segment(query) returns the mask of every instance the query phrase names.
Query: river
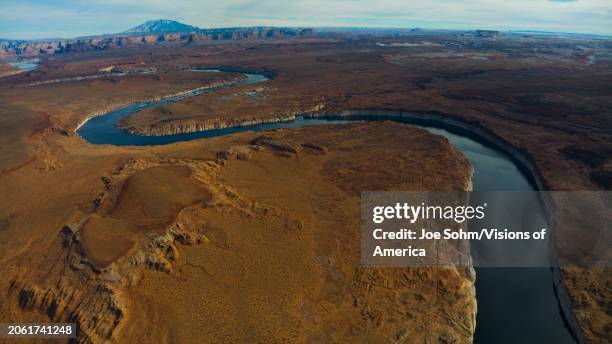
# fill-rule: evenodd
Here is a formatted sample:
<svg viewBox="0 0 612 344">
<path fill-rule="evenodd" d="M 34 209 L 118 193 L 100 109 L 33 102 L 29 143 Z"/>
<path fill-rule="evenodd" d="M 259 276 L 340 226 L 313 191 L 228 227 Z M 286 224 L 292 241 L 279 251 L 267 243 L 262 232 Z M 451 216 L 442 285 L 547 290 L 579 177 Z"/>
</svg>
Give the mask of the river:
<svg viewBox="0 0 612 344">
<path fill-rule="evenodd" d="M 25 72 L 29 72 L 34 70 L 37 68 L 40 61 L 40 60 L 36 58 L 34 59 L 27 59 L 14 61 L 8 62 L 12 65 L 19 68 L 20 69 Z"/>
<path fill-rule="evenodd" d="M 143 108 L 176 101 L 188 97 L 216 90 L 217 88 L 198 91 L 175 97 L 169 97 L 159 101 L 131 105 L 90 119 L 78 128 L 77 133 L 89 143 L 127 146 L 160 145 L 189 140 L 214 137 L 248 131 L 259 131 L 282 128 L 294 128 L 313 125 L 325 125 L 345 123 L 352 120 L 380 120 L 385 119 L 413 124 L 448 139 L 450 143 L 464 154 L 474 168 L 473 191 L 533 191 L 537 190 L 531 178 L 510 155 L 498 148 L 492 146 L 484 139 L 479 139 L 477 133 L 467 133 L 466 130 L 443 124 L 443 120 L 426 120 L 420 115 L 385 116 L 361 114 L 360 116 L 331 118 L 331 119 L 299 117 L 292 121 L 212 130 L 201 132 L 163 136 L 144 136 L 132 135 L 117 128 L 116 124 L 119 119 Z M 478 309 L 474 342 L 478 344 L 501 343 L 550 343 L 563 344 L 576 342 L 565 323 L 558 298 L 554 286 L 552 269 L 547 267 L 529 268 L 496 268 L 476 268 L 476 290 Z M 245 74 L 248 78 L 242 83 L 253 83 L 267 80 L 266 76 L 259 74 Z"/>
</svg>

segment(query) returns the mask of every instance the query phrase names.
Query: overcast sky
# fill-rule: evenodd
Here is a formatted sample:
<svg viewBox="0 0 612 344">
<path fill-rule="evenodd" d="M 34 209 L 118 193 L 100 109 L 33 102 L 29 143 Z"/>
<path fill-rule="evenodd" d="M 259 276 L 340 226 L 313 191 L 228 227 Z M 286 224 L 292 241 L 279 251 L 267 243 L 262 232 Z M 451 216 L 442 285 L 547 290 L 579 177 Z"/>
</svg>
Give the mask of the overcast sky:
<svg viewBox="0 0 612 344">
<path fill-rule="evenodd" d="M 284 26 L 337 26 L 410 27 L 458 29 L 521 29 L 570 32 L 612 34 L 612 0 L 370 0 L 158 0 L 127 1 L 117 0 L 0 0 L 0 38 L 33 38 L 72 37 L 125 31 L 149 19 L 172 19 L 204 28 L 217 27 L 263 25 Z"/>
</svg>

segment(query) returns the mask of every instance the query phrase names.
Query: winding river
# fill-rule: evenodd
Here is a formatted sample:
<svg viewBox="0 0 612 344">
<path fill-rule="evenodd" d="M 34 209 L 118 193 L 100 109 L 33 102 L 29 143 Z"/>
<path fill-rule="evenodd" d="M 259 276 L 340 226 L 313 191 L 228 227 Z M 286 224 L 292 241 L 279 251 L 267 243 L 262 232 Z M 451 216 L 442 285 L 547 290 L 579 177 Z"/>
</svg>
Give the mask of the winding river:
<svg viewBox="0 0 612 344">
<path fill-rule="evenodd" d="M 163 136 L 144 136 L 132 135 L 117 128 L 116 124 L 119 119 L 144 108 L 177 101 L 189 97 L 216 90 L 222 87 L 199 90 L 153 102 L 135 104 L 91 118 L 85 122 L 77 129 L 77 133 L 89 143 L 125 146 L 160 145 L 189 140 L 213 137 L 247 131 L 260 131 L 281 128 L 293 128 L 314 125 L 327 125 L 344 123 L 351 120 L 377 120 L 386 119 L 413 124 L 445 138 L 466 156 L 474 168 L 473 191 L 533 191 L 538 189 L 532 177 L 516 158 L 501 149 L 491 145 L 489 140 L 477 133 L 453 124 L 440 116 L 403 113 L 399 114 L 386 114 L 362 112 L 358 115 L 349 115 L 330 118 L 313 118 L 299 117 L 291 121 L 211 130 L 200 132 Z M 475 343 L 552 343 L 561 344 L 577 343 L 564 320 L 562 309 L 554 285 L 554 276 L 551 268 L 477 268 L 476 291 L 478 306 Z M 245 74 L 248 78 L 240 83 L 253 83 L 268 80 L 264 74 Z M 230 87 L 237 84 L 231 84 L 223 87 Z"/>
</svg>

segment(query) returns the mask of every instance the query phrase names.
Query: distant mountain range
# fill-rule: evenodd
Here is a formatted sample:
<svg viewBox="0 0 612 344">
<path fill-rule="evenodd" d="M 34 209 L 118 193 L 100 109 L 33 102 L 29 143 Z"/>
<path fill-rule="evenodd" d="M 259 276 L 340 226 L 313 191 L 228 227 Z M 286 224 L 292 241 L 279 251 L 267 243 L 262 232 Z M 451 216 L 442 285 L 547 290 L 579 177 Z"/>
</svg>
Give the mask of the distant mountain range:
<svg viewBox="0 0 612 344">
<path fill-rule="evenodd" d="M 124 32 L 125 34 L 144 33 L 158 33 L 181 32 L 195 32 L 201 30 L 197 27 L 186 24 L 181 23 L 177 21 L 171 20 L 159 19 L 161 20 L 151 20 L 144 23 Z"/>
<path fill-rule="evenodd" d="M 20 40 L 0 40 L 0 58 L 29 57 L 85 51 L 104 50 L 149 45 L 173 46 L 223 40 L 266 39 L 292 38 L 312 35 L 313 29 L 304 29 L 269 27 L 250 27 L 203 29 L 176 21 L 162 19 L 149 21 L 121 33 L 87 37 L 81 37 L 70 39 Z"/>
</svg>

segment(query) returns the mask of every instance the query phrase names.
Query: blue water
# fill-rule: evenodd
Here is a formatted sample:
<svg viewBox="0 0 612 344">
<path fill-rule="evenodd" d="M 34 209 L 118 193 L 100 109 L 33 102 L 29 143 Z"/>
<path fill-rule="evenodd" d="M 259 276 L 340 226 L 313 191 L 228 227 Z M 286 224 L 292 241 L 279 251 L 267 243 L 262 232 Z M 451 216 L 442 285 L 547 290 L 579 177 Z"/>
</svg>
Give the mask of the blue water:
<svg viewBox="0 0 612 344">
<path fill-rule="evenodd" d="M 565 324 L 554 288 L 552 269 L 545 267 L 523 268 L 476 267 L 476 291 L 478 308 L 474 343 L 527 344 L 553 343 L 557 344 L 576 344 L 575 340 Z M 509 156 L 501 151 L 470 138 L 449 132 L 441 128 L 423 127 L 431 132 L 445 137 L 466 156 L 474 168 L 473 183 L 473 191 L 535 191 L 533 184 Z"/>
<path fill-rule="evenodd" d="M 33 59 L 29 60 L 24 60 L 8 62 L 12 65 L 19 68 L 24 71 L 27 72 L 35 70 L 38 67 L 39 59 Z"/>
<path fill-rule="evenodd" d="M 553 276 L 550 268 L 477 268 L 476 291 L 478 306 L 476 331 L 474 341 L 479 344 L 500 343 L 514 344 L 519 343 L 548 343 L 565 344 L 576 343 L 564 322 L 553 285 Z M 413 124 L 448 139 L 450 143 L 464 154 L 474 168 L 473 191 L 535 191 L 534 186 L 512 158 L 501 150 L 462 134 L 460 130 L 449 127 L 431 126 L 431 122 L 416 118 L 382 117 L 372 117 L 367 120 L 377 120 L 384 119 Z M 137 146 L 166 144 L 183 141 L 227 135 L 251 130 L 260 131 L 283 128 L 295 128 L 313 125 L 324 125 L 345 123 L 350 120 L 364 120 L 364 116 L 339 119 L 307 119 L 299 117 L 295 121 L 213 130 L 195 133 L 161 136 L 137 136 L 119 130 L 115 124 L 119 119 L 143 108 L 171 102 L 205 92 L 199 92 L 185 96 L 168 98 L 161 101 L 129 106 L 89 120 L 78 130 L 78 134 L 88 142 L 96 144 L 110 144 L 119 146 L 132 145 Z M 247 83 L 266 81 L 266 77 L 248 74 Z"/>
<path fill-rule="evenodd" d="M 96 144 L 110 144 L 118 146 L 136 146 L 161 145 L 191 140 L 221 136 L 247 131 L 260 131 L 284 128 L 295 128 L 302 127 L 306 125 L 331 124 L 338 124 L 345 123 L 347 121 L 319 119 L 306 120 L 300 117 L 293 121 L 227 128 L 209 130 L 201 132 L 160 136 L 145 136 L 133 135 L 119 129 L 115 124 L 120 118 L 132 112 L 144 108 L 136 106 L 131 106 L 115 111 L 113 111 L 103 116 L 95 117 L 91 119 L 87 122 L 78 130 L 78 134 L 88 142 Z"/>
<path fill-rule="evenodd" d="M 141 136 L 131 134 L 119 129 L 115 124 L 123 117 L 149 107 L 171 103 L 190 97 L 241 84 L 246 84 L 262 82 L 269 79 L 263 75 L 259 74 L 246 74 L 247 80 L 225 86 L 199 90 L 178 96 L 168 97 L 158 101 L 135 104 L 106 113 L 102 116 L 94 117 L 89 120 L 76 131 L 86 141 L 95 144 L 110 144 L 118 146 L 135 146 L 160 145 L 196 139 L 207 138 L 237 133 L 247 130 L 259 131 L 283 128 L 296 128 L 306 125 L 346 123 L 344 121 L 330 120 L 305 120 L 301 117 L 293 121 L 210 130 L 201 132 L 160 136 Z M 215 71 L 219 70 L 191 70 L 195 71 Z"/>
</svg>

